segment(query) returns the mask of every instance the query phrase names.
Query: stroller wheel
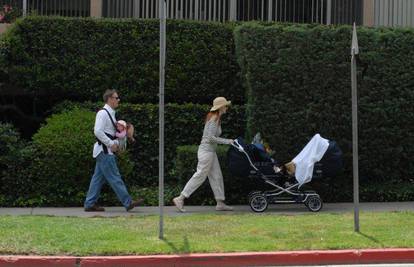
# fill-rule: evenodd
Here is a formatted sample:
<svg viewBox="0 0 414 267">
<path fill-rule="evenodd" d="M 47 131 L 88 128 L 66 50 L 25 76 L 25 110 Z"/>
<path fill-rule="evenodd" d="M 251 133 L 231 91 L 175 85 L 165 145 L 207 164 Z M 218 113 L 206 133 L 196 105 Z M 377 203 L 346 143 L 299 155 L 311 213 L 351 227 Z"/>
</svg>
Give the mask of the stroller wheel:
<svg viewBox="0 0 414 267">
<path fill-rule="evenodd" d="M 249 193 L 248 198 L 248 202 L 250 203 L 252 197 L 257 194 L 262 194 L 262 192 L 260 191 L 253 191 Z"/>
<path fill-rule="evenodd" d="M 251 208 L 254 212 L 262 212 L 266 210 L 268 206 L 268 202 L 266 197 L 262 194 L 255 194 L 251 196 L 250 199 L 249 203 Z"/>
<path fill-rule="evenodd" d="M 321 198 L 317 195 L 311 195 L 313 196 L 309 196 L 305 203 L 306 207 L 311 211 L 313 212 L 317 212 L 322 209 L 322 202 Z"/>
</svg>

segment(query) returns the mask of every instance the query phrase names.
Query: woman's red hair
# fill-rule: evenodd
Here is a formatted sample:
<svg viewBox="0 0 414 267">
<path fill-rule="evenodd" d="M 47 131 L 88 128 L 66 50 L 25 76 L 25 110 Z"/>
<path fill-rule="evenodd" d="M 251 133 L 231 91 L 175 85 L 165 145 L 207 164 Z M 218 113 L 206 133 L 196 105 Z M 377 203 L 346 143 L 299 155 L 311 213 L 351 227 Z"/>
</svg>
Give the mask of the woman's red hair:
<svg viewBox="0 0 414 267">
<path fill-rule="evenodd" d="M 219 123 L 220 123 L 220 117 L 219 110 L 214 110 L 216 111 L 211 111 L 207 113 L 205 120 L 205 123 L 207 123 L 211 118 L 215 116 L 215 121 Z"/>
</svg>

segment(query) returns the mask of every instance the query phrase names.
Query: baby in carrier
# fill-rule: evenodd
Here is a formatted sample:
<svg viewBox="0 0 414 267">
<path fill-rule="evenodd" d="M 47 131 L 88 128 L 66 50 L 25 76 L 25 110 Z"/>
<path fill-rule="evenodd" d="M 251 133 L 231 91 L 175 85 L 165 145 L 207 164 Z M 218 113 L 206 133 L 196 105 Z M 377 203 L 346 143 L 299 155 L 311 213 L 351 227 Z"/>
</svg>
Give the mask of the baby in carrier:
<svg viewBox="0 0 414 267">
<path fill-rule="evenodd" d="M 115 135 L 118 141 L 120 151 L 125 151 L 127 146 L 127 139 L 128 139 L 132 142 L 136 142 L 133 136 L 134 134 L 134 128 L 132 124 L 127 123 L 123 120 L 118 120 L 116 124 L 117 132 L 116 130 L 116 135 Z"/>
</svg>

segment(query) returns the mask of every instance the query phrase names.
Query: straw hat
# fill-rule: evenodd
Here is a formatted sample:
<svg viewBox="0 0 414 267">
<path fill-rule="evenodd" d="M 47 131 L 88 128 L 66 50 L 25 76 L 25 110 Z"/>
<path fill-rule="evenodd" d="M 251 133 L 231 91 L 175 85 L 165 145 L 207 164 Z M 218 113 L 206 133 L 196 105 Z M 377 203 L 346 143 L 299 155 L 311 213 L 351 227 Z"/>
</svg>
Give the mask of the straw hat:
<svg viewBox="0 0 414 267">
<path fill-rule="evenodd" d="M 231 101 L 227 101 L 226 98 L 222 97 L 218 97 L 216 98 L 215 98 L 213 102 L 213 107 L 209 110 L 211 111 L 215 111 L 221 108 L 222 107 L 227 106 L 231 104 Z"/>
</svg>

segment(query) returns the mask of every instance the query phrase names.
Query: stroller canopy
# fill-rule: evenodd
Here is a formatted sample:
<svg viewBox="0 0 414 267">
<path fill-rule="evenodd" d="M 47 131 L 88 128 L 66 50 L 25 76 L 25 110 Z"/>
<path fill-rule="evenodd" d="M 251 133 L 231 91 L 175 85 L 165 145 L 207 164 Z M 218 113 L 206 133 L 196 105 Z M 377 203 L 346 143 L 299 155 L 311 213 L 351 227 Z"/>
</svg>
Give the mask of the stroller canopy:
<svg viewBox="0 0 414 267">
<path fill-rule="evenodd" d="M 322 138 L 319 134 L 315 134 L 302 150 L 292 161 L 295 165 L 295 177 L 301 186 L 302 185 L 311 181 L 312 179 L 314 169 L 314 165 L 317 161 L 321 163 L 324 176 L 328 175 L 332 176 L 336 174 L 342 167 L 342 152 L 334 141 L 329 141 L 328 139 Z"/>
</svg>

